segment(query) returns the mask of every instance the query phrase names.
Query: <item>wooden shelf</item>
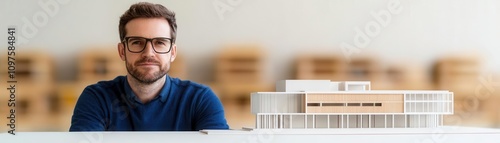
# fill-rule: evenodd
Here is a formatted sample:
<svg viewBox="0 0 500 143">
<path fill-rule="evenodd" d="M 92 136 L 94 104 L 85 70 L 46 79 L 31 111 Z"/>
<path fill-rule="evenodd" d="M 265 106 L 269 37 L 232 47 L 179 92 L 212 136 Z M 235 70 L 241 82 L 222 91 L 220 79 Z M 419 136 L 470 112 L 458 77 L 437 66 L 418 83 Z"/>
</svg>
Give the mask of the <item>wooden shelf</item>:
<svg viewBox="0 0 500 143">
<path fill-rule="evenodd" d="M 87 80 L 91 79 L 108 80 L 114 79 L 117 75 L 126 75 L 127 71 L 126 72 L 125 62 L 121 60 L 115 48 L 109 47 L 104 47 L 97 49 L 92 49 L 85 51 L 79 56 L 78 63 L 78 80 Z"/>
<path fill-rule="evenodd" d="M 216 61 L 216 68 L 215 72 L 216 82 L 226 82 L 230 83 L 237 82 L 261 82 L 263 79 L 263 54 L 259 46 L 252 45 L 231 45 L 233 46 L 228 46 L 222 50 L 222 52 L 217 56 Z"/>
</svg>

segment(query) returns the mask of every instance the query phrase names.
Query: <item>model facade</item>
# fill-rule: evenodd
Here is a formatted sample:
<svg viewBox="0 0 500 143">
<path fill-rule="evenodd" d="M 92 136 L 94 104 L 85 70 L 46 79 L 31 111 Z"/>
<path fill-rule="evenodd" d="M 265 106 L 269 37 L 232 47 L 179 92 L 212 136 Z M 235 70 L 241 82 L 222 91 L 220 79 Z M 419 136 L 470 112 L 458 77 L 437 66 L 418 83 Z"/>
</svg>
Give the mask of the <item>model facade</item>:
<svg viewBox="0 0 500 143">
<path fill-rule="evenodd" d="M 252 113 L 256 114 L 256 129 L 319 129 L 342 128 L 428 128 L 443 126 L 443 115 L 449 115 L 453 114 L 453 93 L 448 91 L 428 90 L 370 90 L 370 82 L 366 81 L 354 81 L 336 82 L 328 80 L 284 80 L 276 83 L 276 92 L 257 92 L 251 94 L 251 107 Z"/>
</svg>

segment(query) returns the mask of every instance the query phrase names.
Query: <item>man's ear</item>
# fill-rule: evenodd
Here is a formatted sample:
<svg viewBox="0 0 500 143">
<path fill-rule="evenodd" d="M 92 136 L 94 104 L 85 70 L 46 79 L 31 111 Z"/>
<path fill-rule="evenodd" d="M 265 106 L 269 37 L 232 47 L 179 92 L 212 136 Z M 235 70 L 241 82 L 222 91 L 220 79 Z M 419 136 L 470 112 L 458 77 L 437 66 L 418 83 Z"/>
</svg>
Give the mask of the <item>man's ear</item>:
<svg viewBox="0 0 500 143">
<path fill-rule="evenodd" d="M 175 59 L 177 55 L 177 47 L 175 43 L 173 46 L 172 44 L 171 55 L 170 62 L 173 62 Z"/>
<path fill-rule="evenodd" d="M 123 62 L 124 60 L 125 62 L 124 48 L 125 48 L 123 43 L 118 43 L 117 46 L 117 48 L 119 55 Z"/>
</svg>

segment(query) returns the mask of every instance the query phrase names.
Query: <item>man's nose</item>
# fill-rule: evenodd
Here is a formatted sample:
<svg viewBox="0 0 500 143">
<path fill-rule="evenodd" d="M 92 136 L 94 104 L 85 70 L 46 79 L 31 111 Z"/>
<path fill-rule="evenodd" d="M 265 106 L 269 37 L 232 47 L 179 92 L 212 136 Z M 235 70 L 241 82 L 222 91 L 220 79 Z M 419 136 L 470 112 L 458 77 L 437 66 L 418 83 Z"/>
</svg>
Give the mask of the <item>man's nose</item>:
<svg viewBox="0 0 500 143">
<path fill-rule="evenodd" d="M 153 48 L 154 48 L 152 40 L 150 41 L 146 41 L 145 45 L 146 44 L 144 48 L 145 48 L 142 53 L 142 54 L 149 55 L 155 54 L 155 52 Z"/>
</svg>

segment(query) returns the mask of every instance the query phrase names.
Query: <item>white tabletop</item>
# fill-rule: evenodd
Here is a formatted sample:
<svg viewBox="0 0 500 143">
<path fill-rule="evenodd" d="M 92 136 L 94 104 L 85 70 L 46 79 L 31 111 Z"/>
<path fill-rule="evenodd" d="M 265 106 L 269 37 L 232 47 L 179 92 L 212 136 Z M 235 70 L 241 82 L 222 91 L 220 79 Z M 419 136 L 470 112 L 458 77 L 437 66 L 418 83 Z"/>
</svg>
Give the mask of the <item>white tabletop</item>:
<svg viewBox="0 0 500 143">
<path fill-rule="evenodd" d="M 358 142 L 381 143 L 472 143 L 496 143 L 500 142 L 500 129 L 479 128 L 465 127 L 441 127 L 439 128 L 411 129 L 335 129 L 323 130 L 319 129 L 313 130 L 309 129 L 305 130 L 260 130 L 254 131 L 232 130 L 220 131 L 194 132 L 19 132 L 14 135 L 3 133 L 0 134 L 0 142 L 12 143 L 15 142 L 27 142 L 74 143 L 134 143 L 147 141 L 149 143 L 180 142 L 184 143 L 195 142 L 241 143 L 292 142 L 305 142 L 309 143 L 318 142 Z"/>
</svg>

